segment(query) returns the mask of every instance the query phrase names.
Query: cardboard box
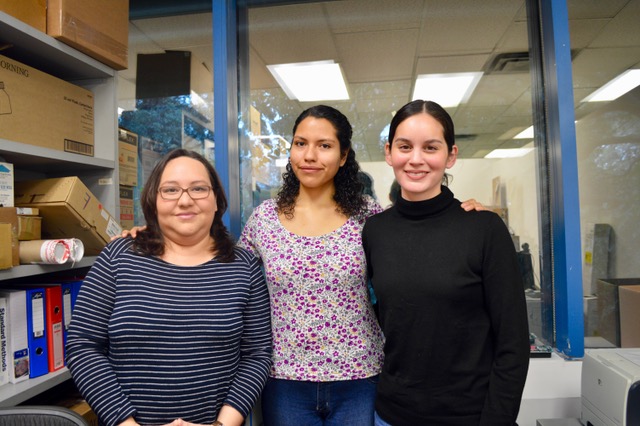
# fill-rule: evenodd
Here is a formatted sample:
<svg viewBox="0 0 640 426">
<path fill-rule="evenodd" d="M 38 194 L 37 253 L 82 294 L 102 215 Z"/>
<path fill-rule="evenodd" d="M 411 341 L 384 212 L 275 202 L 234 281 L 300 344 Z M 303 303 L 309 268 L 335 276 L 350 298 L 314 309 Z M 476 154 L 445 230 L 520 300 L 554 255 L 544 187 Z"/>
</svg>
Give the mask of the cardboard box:
<svg viewBox="0 0 640 426">
<path fill-rule="evenodd" d="M 4 12 L 45 33 L 46 31 L 47 0 L 0 0 L 0 11 Z"/>
<path fill-rule="evenodd" d="M 121 185 L 119 189 L 120 189 L 120 225 L 125 229 L 131 229 L 134 225 L 134 189 L 135 188 Z"/>
<path fill-rule="evenodd" d="M 98 420 L 97 415 L 93 411 L 89 405 L 81 396 L 78 392 L 71 392 L 71 394 L 61 400 L 56 400 L 52 401 L 53 405 L 61 406 L 69 409 L 80 415 L 90 426 L 98 426 Z"/>
<path fill-rule="evenodd" d="M 18 240 L 20 241 L 41 240 L 41 229 L 42 217 L 38 216 L 24 215 L 18 215 Z"/>
<path fill-rule="evenodd" d="M 128 65 L 129 0 L 48 0 L 47 15 L 47 34 L 108 65 L 117 70 L 127 69 Z"/>
<path fill-rule="evenodd" d="M 12 233 L 12 225 L 8 223 L 0 223 L 0 269 L 7 269 L 13 267 Z"/>
<path fill-rule="evenodd" d="M 86 401 L 83 400 L 69 407 L 71 410 L 77 413 L 82 416 L 85 421 L 91 426 L 98 426 L 98 420 L 97 416 Z"/>
<path fill-rule="evenodd" d="M 640 285 L 634 285 L 630 286 L 619 286 L 620 321 L 621 348 L 640 348 Z M 637 280 L 640 284 L 640 279 Z"/>
<path fill-rule="evenodd" d="M 18 215 L 37 216 L 39 215 L 39 210 L 38 208 L 30 207 L 16 207 L 16 210 Z"/>
<path fill-rule="evenodd" d="M 121 228 L 117 220 L 107 211 L 103 208 L 101 203 L 89 190 L 78 177 L 57 178 L 17 182 L 16 187 L 16 205 L 22 207 L 37 207 L 43 219 L 42 224 L 42 235 L 43 239 L 66 238 L 78 238 L 83 242 L 86 255 L 97 255 L 111 238 L 121 233 Z"/>
<path fill-rule="evenodd" d="M 15 207 L 0 207 L 0 223 L 9 224 L 11 227 L 11 239 L 10 243 L 5 248 L 10 248 L 11 252 L 12 265 L 15 266 L 19 265 L 19 252 L 18 229 L 18 219 L 16 209 Z"/>
<path fill-rule="evenodd" d="M 598 313 L 598 329 L 596 333 L 617 347 L 622 347 L 620 326 L 621 322 L 620 313 L 620 309 L 619 286 L 636 286 L 640 285 L 640 279 L 637 278 L 633 279 L 601 279 L 597 281 Z"/>
<path fill-rule="evenodd" d="M 0 81 L 5 86 L 0 92 L 0 96 L 6 97 L 2 105 L 3 111 L 0 115 L 0 138 L 22 143 L 90 156 L 94 156 L 94 97 L 92 92 L 52 76 L 14 60 L 0 55 Z"/>
<path fill-rule="evenodd" d="M 137 186 L 138 178 L 138 135 L 129 131 L 120 128 L 118 132 L 119 143 L 118 141 L 119 173 L 119 184 L 129 186 Z"/>
<path fill-rule="evenodd" d="M 13 164 L 8 163 L 0 162 L 0 207 L 14 207 L 14 171 Z"/>
</svg>

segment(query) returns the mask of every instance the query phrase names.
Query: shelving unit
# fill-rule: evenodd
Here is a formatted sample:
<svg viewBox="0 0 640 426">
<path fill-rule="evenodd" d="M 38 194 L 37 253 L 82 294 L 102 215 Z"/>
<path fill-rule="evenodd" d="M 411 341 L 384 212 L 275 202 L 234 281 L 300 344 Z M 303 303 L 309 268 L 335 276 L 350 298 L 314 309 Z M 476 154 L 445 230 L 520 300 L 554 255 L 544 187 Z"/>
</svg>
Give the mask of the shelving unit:
<svg viewBox="0 0 640 426">
<path fill-rule="evenodd" d="M 90 57 L 0 11 L 0 53 L 4 55 L 57 77 L 91 90 L 94 95 L 94 144 L 95 156 L 91 157 L 0 139 L 0 157 L 14 165 L 16 181 L 31 179 L 77 175 L 101 201 L 106 209 L 115 217 L 119 217 L 119 198 L 117 168 L 117 85 L 116 71 Z"/>
<path fill-rule="evenodd" d="M 94 95 L 94 156 L 90 157 L 21 143 L 0 138 L 0 160 L 14 164 L 15 181 L 77 175 L 113 216 L 119 217 L 119 200 L 117 158 L 117 85 L 116 71 L 94 59 L 0 11 L 0 54 L 92 91 Z M 35 396 L 69 379 L 71 373 L 65 368 L 59 371 L 18 383 L 0 386 L 0 406 L 14 406 Z M 40 278 L 90 267 L 96 257 L 86 257 L 76 264 L 50 265 L 22 265 L 0 271 L 0 288 L 10 283 L 27 280 L 31 277 Z"/>
</svg>

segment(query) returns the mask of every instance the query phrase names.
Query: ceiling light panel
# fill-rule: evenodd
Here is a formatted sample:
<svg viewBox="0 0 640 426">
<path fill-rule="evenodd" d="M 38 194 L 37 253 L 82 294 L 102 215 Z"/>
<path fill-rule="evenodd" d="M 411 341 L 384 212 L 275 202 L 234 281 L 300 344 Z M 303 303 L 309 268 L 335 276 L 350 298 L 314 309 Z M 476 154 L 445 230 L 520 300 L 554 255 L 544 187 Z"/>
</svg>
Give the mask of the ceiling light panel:
<svg viewBox="0 0 640 426">
<path fill-rule="evenodd" d="M 268 65 L 267 67 L 278 83 L 290 99 L 294 99 L 304 102 L 311 102 L 335 100 L 345 100 L 349 99 L 349 95 L 340 65 L 331 60 L 327 61 L 321 61 L 298 63 Z"/>
</svg>

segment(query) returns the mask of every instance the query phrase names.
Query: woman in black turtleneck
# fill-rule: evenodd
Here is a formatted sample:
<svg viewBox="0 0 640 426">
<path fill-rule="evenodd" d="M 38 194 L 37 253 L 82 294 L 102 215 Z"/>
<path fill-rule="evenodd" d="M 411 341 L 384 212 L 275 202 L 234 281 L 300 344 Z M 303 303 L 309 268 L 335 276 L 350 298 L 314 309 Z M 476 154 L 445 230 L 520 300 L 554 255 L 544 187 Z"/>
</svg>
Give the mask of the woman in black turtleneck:
<svg viewBox="0 0 640 426">
<path fill-rule="evenodd" d="M 376 425 L 513 425 L 516 421 L 528 368 L 529 356 L 528 328 L 525 299 L 514 246 L 506 226 L 497 214 L 487 211 L 465 212 L 446 185 L 446 170 L 454 165 L 457 153 L 452 119 L 441 106 L 433 102 L 417 100 L 405 105 L 393 118 L 385 150 L 387 163 L 393 167 L 395 176 L 401 187 L 401 196 L 393 207 L 368 219 L 363 231 L 363 241 L 371 280 L 378 302 L 379 318 L 385 337 L 385 359 L 376 401 Z"/>
</svg>

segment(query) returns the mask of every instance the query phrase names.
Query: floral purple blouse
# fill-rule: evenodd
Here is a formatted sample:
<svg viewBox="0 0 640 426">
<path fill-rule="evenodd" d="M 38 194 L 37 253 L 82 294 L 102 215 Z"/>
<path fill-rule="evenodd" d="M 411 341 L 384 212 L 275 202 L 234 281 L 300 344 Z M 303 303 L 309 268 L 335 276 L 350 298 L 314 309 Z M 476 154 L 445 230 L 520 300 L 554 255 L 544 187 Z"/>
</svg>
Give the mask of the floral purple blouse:
<svg viewBox="0 0 640 426">
<path fill-rule="evenodd" d="M 278 218 L 276 200 L 270 199 L 255 208 L 242 233 L 239 245 L 251 251 L 262 260 L 270 294 L 273 342 L 273 362 L 271 374 L 274 378 L 315 382 L 360 379 L 379 374 L 383 359 L 383 338 L 370 302 L 366 278 L 366 263 L 360 234 L 366 217 L 348 219 L 344 225 L 326 235 L 310 237 L 296 235 L 285 229 Z M 381 207 L 368 196 L 368 216 L 382 211 Z"/>
</svg>

